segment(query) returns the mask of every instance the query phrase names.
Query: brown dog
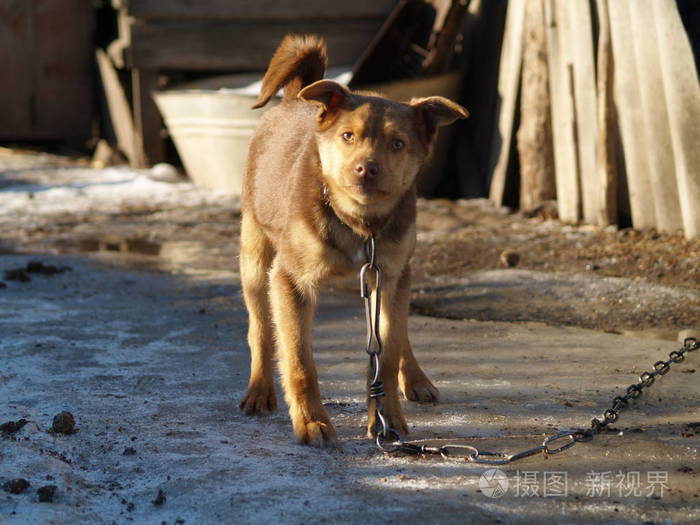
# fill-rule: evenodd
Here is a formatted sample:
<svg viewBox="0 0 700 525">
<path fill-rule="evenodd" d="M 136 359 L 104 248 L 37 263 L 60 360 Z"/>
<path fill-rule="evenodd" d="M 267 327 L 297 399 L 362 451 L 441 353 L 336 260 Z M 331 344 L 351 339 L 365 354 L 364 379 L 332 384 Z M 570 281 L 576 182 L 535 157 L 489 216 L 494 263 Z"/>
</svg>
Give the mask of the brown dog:
<svg viewBox="0 0 700 525">
<path fill-rule="evenodd" d="M 285 87 L 282 104 L 267 111 L 251 142 L 242 199 L 241 278 L 249 319 L 248 341 L 251 352 L 251 374 L 247 393 L 240 406 L 248 414 L 269 412 L 277 408 L 273 380 L 273 356 L 277 346 L 283 385 L 295 435 L 301 443 L 320 445 L 334 444 L 336 434 L 321 400 L 312 350 L 312 323 L 319 286 L 329 279 L 358 271 L 364 241 L 373 234 L 377 241 L 377 261 L 383 272 L 380 333 L 385 346 L 381 367 L 386 393 L 383 410 L 392 427 L 403 433 L 408 432 L 397 393 L 399 386 L 407 399 L 419 402 L 436 402 L 439 393 L 420 368 L 412 352 L 407 333 L 410 286 L 409 259 L 415 246 L 416 175 L 430 152 L 437 128 L 469 115 L 464 108 L 442 97 L 430 97 L 399 104 L 374 93 L 355 93 L 335 82 L 322 79 L 327 62 L 325 44 L 314 36 L 286 36 L 271 60 L 256 107 L 263 107 L 281 87 Z M 368 432 L 375 433 L 375 411 L 370 405 Z"/>
</svg>

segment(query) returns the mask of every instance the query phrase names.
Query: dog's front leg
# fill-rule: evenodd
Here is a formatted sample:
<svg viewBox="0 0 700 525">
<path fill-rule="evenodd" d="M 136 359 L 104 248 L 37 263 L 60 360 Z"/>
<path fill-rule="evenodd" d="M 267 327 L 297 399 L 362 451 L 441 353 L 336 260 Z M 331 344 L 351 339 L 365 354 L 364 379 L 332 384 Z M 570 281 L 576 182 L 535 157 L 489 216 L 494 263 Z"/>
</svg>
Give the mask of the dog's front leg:
<svg viewBox="0 0 700 525">
<path fill-rule="evenodd" d="M 383 345 L 383 351 L 381 357 L 381 373 L 380 378 L 384 384 L 385 395 L 382 399 L 383 412 L 390 426 L 404 435 L 408 430 L 398 396 L 398 381 L 399 365 L 404 345 L 408 344 L 407 332 L 408 308 L 403 303 L 405 295 L 401 293 L 402 279 L 389 275 L 384 275 L 381 292 L 380 323 L 380 335 Z M 368 433 L 370 437 L 376 435 L 376 403 L 370 399 L 368 417 Z"/>
<path fill-rule="evenodd" d="M 276 332 L 282 382 L 295 435 L 300 443 L 318 446 L 327 446 L 335 444 L 336 433 L 321 402 L 317 374 L 312 352 L 312 325 L 317 294 L 316 290 L 300 290 L 295 284 L 291 275 L 283 269 L 278 258 L 273 265 L 270 277 L 270 295 Z"/>
</svg>

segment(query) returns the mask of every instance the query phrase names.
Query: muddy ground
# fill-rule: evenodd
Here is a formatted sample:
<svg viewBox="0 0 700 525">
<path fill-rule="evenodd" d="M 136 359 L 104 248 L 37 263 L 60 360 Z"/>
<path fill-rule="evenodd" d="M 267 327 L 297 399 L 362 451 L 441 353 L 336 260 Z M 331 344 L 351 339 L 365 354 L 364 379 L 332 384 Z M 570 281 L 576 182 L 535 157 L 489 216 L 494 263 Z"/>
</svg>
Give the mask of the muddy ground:
<svg viewBox="0 0 700 525">
<path fill-rule="evenodd" d="M 555 325 L 571 325 L 613 332 L 642 331 L 675 339 L 678 332 L 693 335 L 700 329 L 700 240 L 687 241 L 681 234 L 661 234 L 655 231 L 565 225 L 552 218 L 552 206 L 531 217 L 492 206 L 487 200 L 419 200 L 418 243 L 413 260 L 414 285 L 412 306 L 415 312 L 444 318 L 513 321 L 535 321 Z M 111 206 L 79 206 L 67 209 L 56 208 L 47 213 L 44 206 L 22 208 L 24 216 L 18 225 L 16 214 L 0 214 L 0 249 L 7 251 L 77 254 L 107 252 L 133 265 L 191 272 L 198 270 L 236 271 L 239 227 L 239 205 L 236 198 L 216 197 L 161 200 L 126 198 Z M 3 184 L 19 188 L 59 181 L 62 174 L 74 181 L 76 163 L 63 157 L 27 155 L 6 151 L 0 157 L 5 167 Z M 172 175 L 168 180 L 176 189 L 185 183 Z M 353 280 L 340 286 L 349 289 L 356 287 Z"/>
</svg>

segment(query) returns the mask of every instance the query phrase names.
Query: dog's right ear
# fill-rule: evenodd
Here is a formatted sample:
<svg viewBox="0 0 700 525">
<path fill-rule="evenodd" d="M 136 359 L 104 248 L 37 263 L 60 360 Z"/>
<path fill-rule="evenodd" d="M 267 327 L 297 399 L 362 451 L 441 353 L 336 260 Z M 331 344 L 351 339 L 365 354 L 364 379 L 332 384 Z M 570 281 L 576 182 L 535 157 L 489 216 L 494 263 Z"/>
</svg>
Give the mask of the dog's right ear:
<svg viewBox="0 0 700 525">
<path fill-rule="evenodd" d="M 301 100 L 319 105 L 320 109 L 316 119 L 320 122 L 333 115 L 343 104 L 351 92 L 344 86 L 336 82 L 329 80 L 319 80 L 302 89 L 297 96 Z"/>
</svg>

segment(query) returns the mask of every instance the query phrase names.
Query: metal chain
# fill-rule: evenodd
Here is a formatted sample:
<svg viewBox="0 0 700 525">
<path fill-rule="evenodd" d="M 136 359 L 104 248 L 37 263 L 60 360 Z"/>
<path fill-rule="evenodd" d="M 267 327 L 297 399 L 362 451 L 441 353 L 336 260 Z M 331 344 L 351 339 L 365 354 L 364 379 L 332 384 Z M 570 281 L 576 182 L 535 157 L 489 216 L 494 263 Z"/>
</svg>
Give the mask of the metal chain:
<svg viewBox="0 0 700 525">
<path fill-rule="evenodd" d="M 361 295 L 364 300 L 367 326 L 367 338 L 366 351 L 369 356 L 368 381 L 368 392 L 369 398 L 375 400 L 377 445 L 383 452 L 390 452 L 399 449 L 394 446 L 385 447 L 384 444 L 387 439 L 392 438 L 396 441 L 401 441 L 400 434 L 392 428 L 383 413 L 382 399 L 385 395 L 384 385 L 380 378 L 381 370 L 380 358 L 383 348 L 380 332 L 380 318 L 382 279 L 381 270 L 376 262 L 375 240 L 373 235 L 364 244 L 367 262 L 362 267 L 360 273 L 360 283 Z M 374 276 L 374 288 L 375 296 L 374 305 L 372 305 L 372 292 L 368 280 Z"/>
<path fill-rule="evenodd" d="M 399 452 L 408 454 L 439 455 L 444 458 L 459 456 L 472 463 L 491 465 L 503 465 L 541 453 L 545 457 L 559 453 L 570 448 L 579 442 L 588 441 L 618 419 L 620 411 L 628 406 L 630 400 L 638 398 L 644 390 L 653 384 L 657 376 L 662 376 L 669 372 L 672 363 L 679 363 L 685 359 L 685 354 L 700 349 L 700 342 L 695 338 L 686 338 L 681 349 L 670 352 L 668 360 L 660 360 L 654 363 L 652 371 L 641 373 L 638 382 L 627 387 L 625 394 L 614 398 L 610 407 L 603 412 L 602 419 L 592 418 L 589 429 L 576 429 L 547 436 L 541 445 L 514 453 L 482 451 L 472 445 L 448 444 L 437 446 L 421 445 L 415 442 L 404 442 L 399 432 L 391 427 L 383 412 L 381 398 L 385 396 L 384 385 L 380 379 L 381 371 L 380 357 L 383 349 L 380 333 L 381 270 L 376 261 L 375 240 L 373 235 L 365 243 L 365 254 L 368 262 L 362 266 L 360 273 L 360 287 L 365 306 L 367 329 L 367 352 L 369 356 L 368 387 L 369 397 L 375 400 L 376 420 L 376 445 L 384 453 Z M 367 280 L 372 274 L 375 280 L 375 300 L 373 306 L 371 298 L 372 291 Z"/>
</svg>

